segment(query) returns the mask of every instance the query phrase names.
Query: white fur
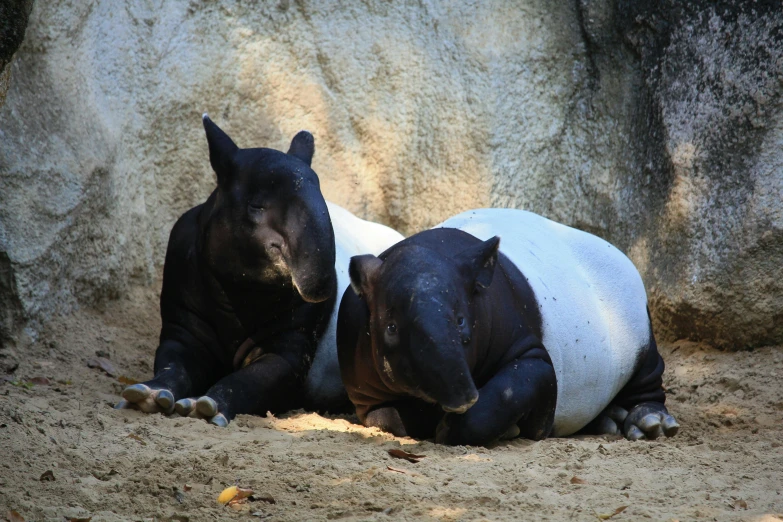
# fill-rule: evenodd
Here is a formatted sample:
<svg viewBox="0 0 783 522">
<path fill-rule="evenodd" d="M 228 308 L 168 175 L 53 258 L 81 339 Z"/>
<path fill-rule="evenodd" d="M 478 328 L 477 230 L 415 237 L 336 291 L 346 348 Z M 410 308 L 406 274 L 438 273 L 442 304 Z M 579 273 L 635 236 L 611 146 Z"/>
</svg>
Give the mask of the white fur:
<svg viewBox="0 0 783 522">
<path fill-rule="evenodd" d="M 337 357 L 336 334 L 337 317 L 342 297 L 350 282 L 348 270 L 350 260 L 353 256 L 367 254 L 377 255 L 404 238 L 401 234 L 390 228 L 380 224 L 362 220 L 340 206 L 326 202 L 335 234 L 336 254 L 335 268 L 337 275 L 337 300 L 327 329 L 319 342 L 312 366 L 306 381 L 306 388 L 309 396 L 316 401 L 326 403 L 339 397 L 344 391 Z"/>
<path fill-rule="evenodd" d="M 507 209 L 479 209 L 465 212 L 449 219 L 436 227 L 458 228 L 482 240 L 500 235 L 500 249 L 526 276 L 540 306 L 544 344 L 553 362 L 557 379 L 558 393 L 553 436 L 566 436 L 581 429 L 604 409 L 631 377 L 638 354 L 649 342 L 649 325 L 646 307 L 647 299 L 641 277 L 632 263 L 624 254 L 607 242 L 595 236 L 563 225 L 526 211 Z"/>
</svg>

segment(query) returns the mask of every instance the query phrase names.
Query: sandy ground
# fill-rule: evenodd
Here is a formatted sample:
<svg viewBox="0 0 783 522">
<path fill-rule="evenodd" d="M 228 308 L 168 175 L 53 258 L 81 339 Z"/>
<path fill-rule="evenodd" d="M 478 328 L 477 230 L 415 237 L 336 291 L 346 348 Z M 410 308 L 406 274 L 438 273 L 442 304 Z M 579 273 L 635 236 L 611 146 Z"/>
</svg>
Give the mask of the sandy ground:
<svg viewBox="0 0 783 522">
<path fill-rule="evenodd" d="M 139 520 L 199 521 L 204 520 L 604 520 L 624 506 L 611 520 L 783 520 L 783 349 L 774 346 L 747 353 L 724 353 L 687 342 L 663 347 L 670 408 L 683 427 L 679 435 L 670 440 L 633 442 L 608 438 L 582 437 L 531 442 L 518 439 L 492 448 L 449 447 L 395 437 L 357 425 L 354 418 L 327 418 L 297 411 L 279 418 L 240 416 L 225 430 L 199 420 L 112 410 L 124 384 L 86 363 L 99 352 L 108 357 L 118 376 L 141 380 L 149 378 L 159 323 L 155 290 L 146 288 L 101 310 L 85 310 L 51 323 L 35 344 L 15 350 L 20 366 L 0 388 L 0 519 L 13 509 L 26 520 L 90 519 L 94 521 Z M 224 487 L 236 484 L 254 489 L 256 500 L 233 507 L 221 507 L 215 500 Z M 389 457 L 392 447 L 427 455 L 417 464 Z M 50 470 L 55 480 L 40 480 Z M 50 384 L 29 382 L 44 377 Z"/>
</svg>

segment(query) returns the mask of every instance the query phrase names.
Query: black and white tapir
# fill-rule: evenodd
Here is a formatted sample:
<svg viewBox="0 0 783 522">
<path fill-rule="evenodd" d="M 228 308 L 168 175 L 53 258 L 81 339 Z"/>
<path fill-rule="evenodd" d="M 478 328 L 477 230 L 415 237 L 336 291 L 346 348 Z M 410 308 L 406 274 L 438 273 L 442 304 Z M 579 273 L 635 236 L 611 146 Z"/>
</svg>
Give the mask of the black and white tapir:
<svg viewBox="0 0 783 522">
<path fill-rule="evenodd" d="M 339 312 L 337 333 L 339 362 L 345 387 L 361 422 L 402 436 L 431 437 L 442 443 L 479 445 L 517 436 L 535 439 L 585 432 L 623 434 L 630 439 L 674 435 L 680 427 L 666 409 L 662 378 L 664 364 L 654 341 L 643 282 L 631 261 L 616 248 L 600 238 L 522 210 L 481 209 L 461 213 L 434 228 L 409 237 L 379 255 L 354 256 L 350 264 L 351 288 L 346 290 Z"/>
<path fill-rule="evenodd" d="M 154 379 L 125 388 L 117 408 L 134 408 L 146 412 L 177 413 L 201 417 L 223 427 L 237 414 L 274 412 L 299 407 L 334 411 L 349 406 L 339 374 L 336 349 L 336 314 L 344 289 L 350 285 L 347 270 L 351 256 L 371 252 L 378 253 L 403 238 L 400 234 L 387 227 L 359 219 L 346 210 L 324 201 L 316 173 L 310 167 L 315 144 L 312 135 L 304 130 L 294 137 L 287 153 L 265 148 L 240 149 L 205 113 L 203 120 L 208 142 L 211 166 L 217 175 L 217 187 L 206 202 L 187 211 L 173 226 L 166 254 L 161 302 L 162 329 L 154 363 Z"/>
</svg>

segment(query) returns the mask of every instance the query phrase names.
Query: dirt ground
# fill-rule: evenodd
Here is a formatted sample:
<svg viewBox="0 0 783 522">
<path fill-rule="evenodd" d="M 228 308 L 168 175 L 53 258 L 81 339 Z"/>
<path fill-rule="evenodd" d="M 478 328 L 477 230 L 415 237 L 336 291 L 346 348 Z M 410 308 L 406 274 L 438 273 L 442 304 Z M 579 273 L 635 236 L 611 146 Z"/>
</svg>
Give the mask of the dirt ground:
<svg viewBox="0 0 783 522">
<path fill-rule="evenodd" d="M 297 411 L 279 418 L 240 416 L 225 430 L 199 420 L 112 410 L 124 385 L 117 378 L 149 379 L 159 324 L 156 289 L 146 288 L 101 310 L 82 310 L 69 317 L 53 321 L 34 344 L 15 349 L 19 367 L 0 388 L 0 519 L 14 509 L 26 520 L 84 519 L 93 521 L 146 520 L 198 521 L 205 520 L 562 520 L 714 520 L 783 521 L 783 348 L 771 347 L 743 353 L 725 353 L 687 342 L 663 346 L 670 409 L 682 425 L 681 433 L 669 440 L 630 442 L 613 438 L 581 437 L 535 442 L 516 440 L 491 448 L 449 447 L 395 437 L 357 425 L 354 418 L 327 418 Z M 254 500 L 234 507 L 221 507 L 215 499 L 224 487 L 236 484 L 254 489 Z M 116 373 L 115 378 L 87 364 L 97 353 L 107 356 Z M 398 448 L 427 456 L 417 463 L 391 458 L 386 450 Z M 40 480 L 50 470 L 54 480 Z"/>
</svg>

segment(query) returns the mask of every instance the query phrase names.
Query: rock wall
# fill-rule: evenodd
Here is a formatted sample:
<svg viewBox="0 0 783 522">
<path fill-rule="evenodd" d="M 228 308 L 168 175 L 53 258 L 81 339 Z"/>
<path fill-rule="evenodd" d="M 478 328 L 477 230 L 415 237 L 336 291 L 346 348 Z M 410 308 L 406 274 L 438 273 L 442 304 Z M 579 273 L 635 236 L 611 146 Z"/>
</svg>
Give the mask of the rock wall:
<svg viewBox="0 0 783 522">
<path fill-rule="evenodd" d="M 214 185 L 199 116 L 205 110 L 243 146 L 285 147 L 295 132 L 305 127 L 316 135 L 315 163 L 326 197 L 362 215 L 411 233 L 473 206 L 511 206 L 528 209 L 605 237 L 630 254 L 645 278 L 659 338 L 696 338 L 736 349 L 783 341 L 783 216 L 781 212 L 783 165 L 781 14 L 773 2 L 742 2 L 635 2 L 615 0 L 493 2 L 227 1 L 173 0 L 160 6 L 99 0 L 91 3 L 36 2 L 25 40 L 12 66 L 13 81 L 0 116 L 0 301 L 0 337 L 16 336 L 24 324 L 31 336 L 46 317 L 124 294 L 131 284 L 151 284 L 159 273 L 169 229 L 180 212 L 203 200 Z"/>
<path fill-rule="evenodd" d="M 626 23 L 626 39 L 640 56 L 647 101 L 639 105 L 647 114 L 635 122 L 637 172 L 643 172 L 649 164 L 650 174 L 662 182 L 642 207 L 649 215 L 647 224 L 630 238 L 629 253 L 644 274 L 658 332 L 666 338 L 704 339 L 723 347 L 746 347 L 783 342 L 783 139 L 783 10 L 779 1 L 721 2 L 630 3 L 617 9 L 635 22 Z"/>
</svg>

